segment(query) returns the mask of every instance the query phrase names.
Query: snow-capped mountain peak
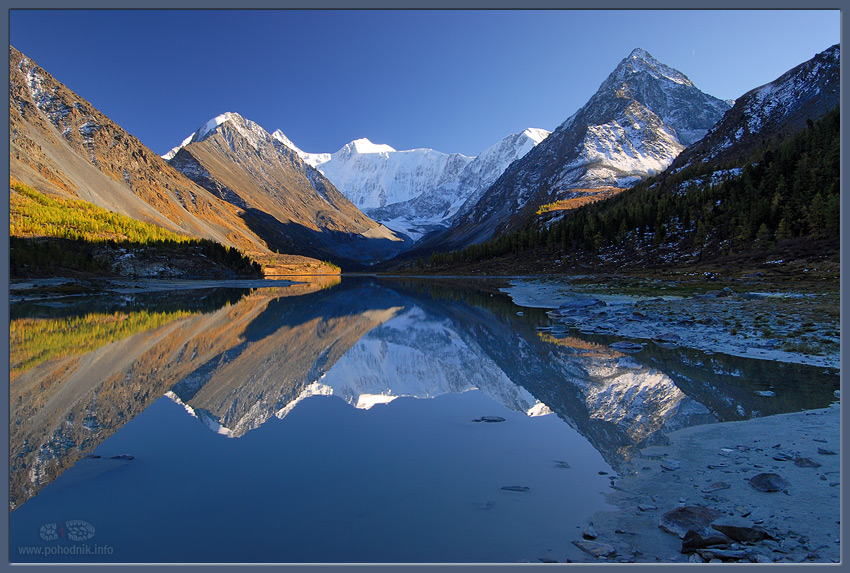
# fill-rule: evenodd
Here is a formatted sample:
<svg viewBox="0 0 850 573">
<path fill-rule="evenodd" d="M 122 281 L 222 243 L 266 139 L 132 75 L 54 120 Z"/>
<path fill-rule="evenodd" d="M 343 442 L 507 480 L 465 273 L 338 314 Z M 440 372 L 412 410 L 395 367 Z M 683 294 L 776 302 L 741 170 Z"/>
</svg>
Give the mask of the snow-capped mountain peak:
<svg viewBox="0 0 850 573">
<path fill-rule="evenodd" d="M 521 133 L 533 141 L 534 145 L 538 144 L 546 138 L 551 132 L 543 129 L 537 128 L 527 128 Z"/>
<path fill-rule="evenodd" d="M 245 119 L 237 113 L 233 112 L 226 112 L 209 120 L 186 138 L 181 143 L 162 156 L 166 161 L 170 161 L 177 153 L 181 149 L 190 143 L 202 141 L 214 133 L 221 125 L 230 122 L 238 132 L 251 141 L 255 148 L 258 136 L 263 139 L 262 135 L 266 133 L 260 126 L 253 122 Z"/>
<path fill-rule="evenodd" d="M 287 147 L 291 149 L 296 152 L 299 156 L 305 154 L 302 150 L 295 145 L 280 129 L 274 131 L 271 136 L 275 139 Z"/>
<path fill-rule="evenodd" d="M 699 91 L 684 74 L 657 61 L 645 49 L 637 48 L 621 61 L 586 104 L 563 123 L 543 142 L 511 165 L 474 205 L 462 208 L 448 231 L 433 235 L 421 246 L 445 250 L 483 241 L 498 233 L 515 229 L 532 216 L 540 205 L 568 197 L 576 189 L 630 186 L 640 179 L 665 169 L 685 147 L 701 139 L 729 108 L 729 104 Z"/>
<path fill-rule="evenodd" d="M 218 126 L 225 122 L 233 119 L 238 116 L 231 112 L 226 112 L 226 113 L 219 115 L 208 121 L 200 128 L 195 133 L 192 138 L 196 141 L 201 141 L 209 134 L 213 132 Z"/>
<path fill-rule="evenodd" d="M 474 158 L 459 154 L 447 154 L 426 148 L 397 151 L 388 146 L 372 144 L 368 139 L 356 140 L 330 156 L 326 161 L 316 161 L 315 165 L 345 194 L 369 216 L 392 229 L 403 232 L 415 240 L 433 228 L 448 225 L 449 220 L 473 196 L 479 197 L 512 162 L 521 157 L 550 134 L 547 130 L 529 128 L 521 132 L 510 134 Z M 310 162 L 316 160 L 314 156 L 304 161 Z"/>
<path fill-rule="evenodd" d="M 365 154 L 378 153 L 391 153 L 397 151 L 397 150 L 390 146 L 385 144 L 376 144 L 365 138 L 359 138 L 346 145 L 336 153 L 349 155 L 353 153 Z"/>
</svg>

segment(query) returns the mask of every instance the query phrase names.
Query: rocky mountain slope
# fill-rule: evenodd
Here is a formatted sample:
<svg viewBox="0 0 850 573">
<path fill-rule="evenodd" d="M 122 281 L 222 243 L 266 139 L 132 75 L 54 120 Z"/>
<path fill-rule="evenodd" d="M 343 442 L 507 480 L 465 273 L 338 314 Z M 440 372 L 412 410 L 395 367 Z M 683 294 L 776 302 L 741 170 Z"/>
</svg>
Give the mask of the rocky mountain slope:
<svg viewBox="0 0 850 573">
<path fill-rule="evenodd" d="M 811 59 L 790 70 L 772 82 L 751 90 L 736 100 L 735 105 L 709 132 L 699 143 L 690 147 L 677 158 L 671 168 L 671 172 L 696 162 L 721 164 L 730 160 L 742 159 L 760 146 L 781 141 L 806 126 L 808 121 L 815 121 L 840 102 L 840 45 L 834 45 Z"/>
<path fill-rule="evenodd" d="M 274 249 L 309 256 L 326 257 L 342 263 L 349 259 L 362 263 L 390 257 L 405 247 L 405 241 L 388 229 L 365 216 L 319 172 L 303 160 L 300 155 L 255 123 L 235 113 L 225 113 L 209 121 L 168 154 L 170 164 L 190 179 L 211 193 L 241 209 L 247 225 Z"/>
<path fill-rule="evenodd" d="M 620 63 L 585 105 L 562 124 L 543 142 L 510 167 L 488 190 L 476 205 L 456 221 L 448 231 L 437 233 L 423 241 L 423 247 L 434 249 L 456 248 L 485 240 L 495 234 L 516 228 L 543 204 L 570 197 L 573 190 L 605 187 L 626 188 L 641 179 L 664 170 L 684 148 L 701 139 L 732 105 L 703 93 L 683 74 L 659 62 L 639 47 Z"/>
<path fill-rule="evenodd" d="M 240 210 L 193 183 L 86 101 L 10 45 L 9 59 L 10 71 L 10 174 L 16 179 L 38 190 L 67 198 L 81 199 L 112 211 L 177 232 L 211 239 L 249 253 L 270 254 L 265 241 L 250 229 L 240 215 Z"/>
</svg>

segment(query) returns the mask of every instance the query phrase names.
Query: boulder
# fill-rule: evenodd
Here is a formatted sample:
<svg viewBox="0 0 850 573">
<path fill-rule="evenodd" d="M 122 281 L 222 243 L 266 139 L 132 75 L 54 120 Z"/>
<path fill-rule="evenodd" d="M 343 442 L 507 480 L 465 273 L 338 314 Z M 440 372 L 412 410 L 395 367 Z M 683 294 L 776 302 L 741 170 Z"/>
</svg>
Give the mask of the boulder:
<svg viewBox="0 0 850 573">
<path fill-rule="evenodd" d="M 784 491 L 789 485 L 787 481 L 779 475 L 774 473 L 760 473 L 749 480 L 751 486 L 759 491 L 766 492 Z"/>
<path fill-rule="evenodd" d="M 766 530 L 756 527 L 736 526 L 732 525 L 712 524 L 711 527 L 715 530 L 738 542 L 756 542 L 768 539 L 774 539 Z"/>
<path fill-rule="evenodd" d="M 713 533 L 709 526 L 712 522 L 724 514 L 719 511 L 701 506 L 682 506 L 669 511 L 663 514 L 659 521 L 658 527 L 680 538 L 684 538 L 689 531 L 693 531 L 701 535 L 709 536 Z"/>
</svg>

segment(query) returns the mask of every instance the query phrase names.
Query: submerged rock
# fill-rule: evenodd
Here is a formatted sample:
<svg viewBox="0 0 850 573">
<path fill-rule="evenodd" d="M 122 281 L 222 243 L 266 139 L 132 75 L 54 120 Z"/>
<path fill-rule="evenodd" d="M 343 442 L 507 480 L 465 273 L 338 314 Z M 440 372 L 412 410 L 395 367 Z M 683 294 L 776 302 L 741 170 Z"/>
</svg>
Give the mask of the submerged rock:
<svg viewBox="0 0 850 573">
<path fill-rule="evenodd" d="M 809 458 L 803 457 L 798 457 L 794 459 L 795 466 L 796 465 L 799 467 L 809 467 L 814 468 L 821 467 L 821 464 Z"/>
<path fill-rule="evenodd" d="M 582 533 L 583 538 L 590 540 L 597 539 L 598 535 L 592 523 L 589 523 Z"/>
<path fill-rule="evenodd" d="M 716 510 L 699 506 L 682 506 L 669 511 L 663 514 L 659 521 L 658 527 L 680 538 L 684 538 L 689 531 L 693 531 L 702 535 L 706 535 L 711 533 L 709 527 L 712 521 L 720 517 L 723 513 Z"/>
<path fill-rule="evenodd" d="M 616 554 L 616 549 L 610 544 L 600 542 L 585 540 L 573 540 L 572 543 L 580 549 L 595 557 L 607 557 Z"/>
<path fill-rule="evenodd" d="M 760 473 L 749 480 L 751 486 L 759 491 L 766 492 L 784 491 L 790 484 L 783 478 L 777 474 L 773 473 Z"/>
<path fill-rule="evenodd" d="M 476 422 L 497 423 L 506 421 L 506 419 L 502 417 L 496 416 L 482 416 L 482 417 L 474 419 L 471 421 Z"/>
<path fill-rule="evenodd" d="M 603 307 L 608 305 L 603 301 L 598 299 L 592 298 L 577 297 L 577 298 L 570 299 L 559 306 L 558 311 L 565 311 L 570 312 L 580 310 L 584 310 L 597 307 Z"/>
<path fill-rule="evenodd" d="M 776 394 L 772 391 L 755 391 L 754 393 L 759 396 L 766 397 L 774 397 L 775 395 Z"/>
<path fill-rule="evenodd" d="M 527 492 L 531 489 L 527 486 L 511 485 L 507 486 L 503 486 L 501 489 L 503 490 L 515 492 Z"/>
</svg>

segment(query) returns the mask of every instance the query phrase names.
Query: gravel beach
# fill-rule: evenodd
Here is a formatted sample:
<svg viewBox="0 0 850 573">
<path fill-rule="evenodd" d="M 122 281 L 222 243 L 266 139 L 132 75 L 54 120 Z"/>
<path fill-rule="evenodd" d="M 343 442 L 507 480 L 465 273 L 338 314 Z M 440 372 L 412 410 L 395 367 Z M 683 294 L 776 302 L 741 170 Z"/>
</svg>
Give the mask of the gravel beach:
<svg viewBox="0 0 850 573">
<path fill-rule="evenodd" d="M 565 562 L 635 562 L 639 563 L 718 562 L 771 563 L 837 563 L 840 559 L 840 406 L 838 401 L 828 408 L 739 421 L 690 427 L 669 434 L 670 444 L 642 449 L 624 474 L 612 480 L 612 488 L 606 499 L 619 510 L 596 513 L 584 530 L 574 532 Z M 693 512 L 708 515 L 701 538 L 692 538 L 684 551 L 681 537 L 658 526 L 667 513 L 667 521 L 686 513 L 679 507 L 702 508 Z M 782 487 L 777 491 L 761 491 L 753 487 L 766 479 L 758 474 L 772 474 L 780 478 L 768 477 Z M 719 532 L 723 525 L 739 526 L 744 534 L 738 541 Z"/>
</svg>

